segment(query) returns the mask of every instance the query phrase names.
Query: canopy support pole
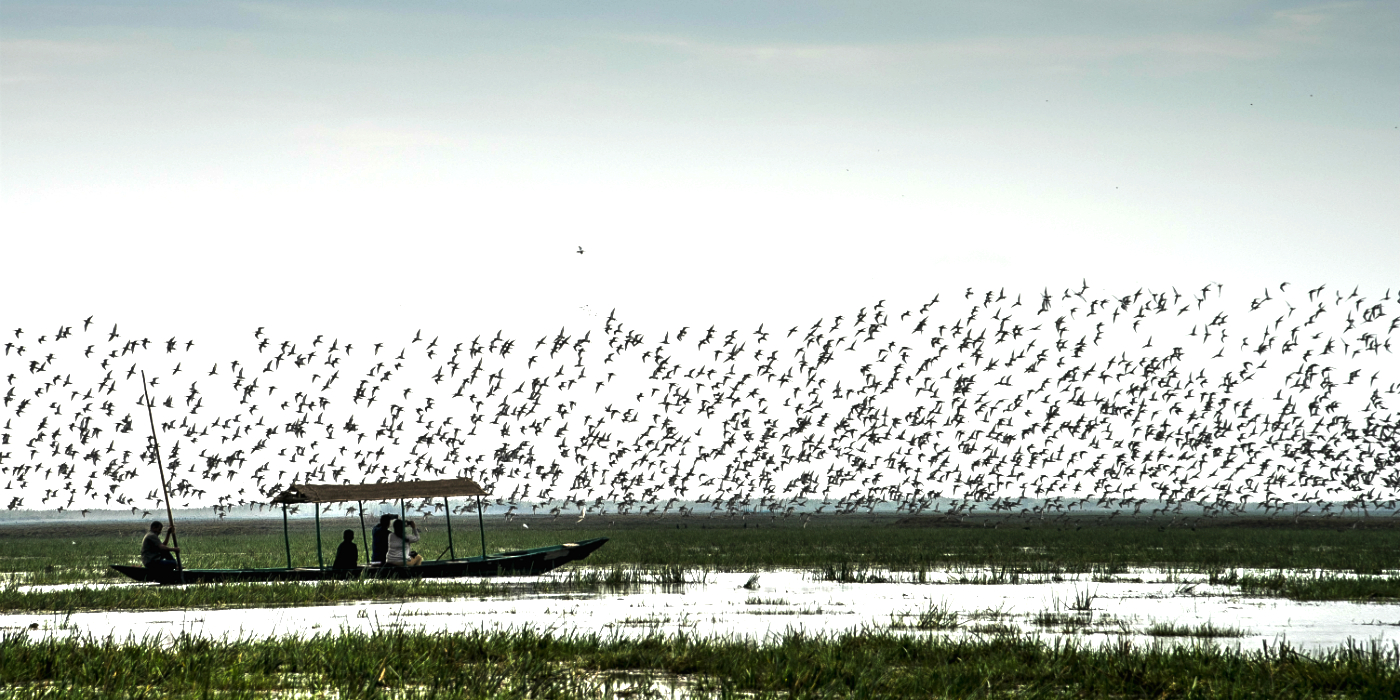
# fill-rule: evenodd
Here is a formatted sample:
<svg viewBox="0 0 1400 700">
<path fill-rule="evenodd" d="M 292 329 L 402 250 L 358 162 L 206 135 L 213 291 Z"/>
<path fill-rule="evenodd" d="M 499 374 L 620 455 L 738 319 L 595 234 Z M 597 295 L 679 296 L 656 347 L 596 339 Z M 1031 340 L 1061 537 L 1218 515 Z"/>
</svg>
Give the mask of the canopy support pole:
<svg viewBox="0 0 1400 700">
<path fill-rule="evenodd" d="M 170 495 L 163 468 L 163 462 L 154 421 L 151 401 L 149 396 L 144 369 L 141 373 L 143 382 L 143 396 L 151 429 L 151 440 L 158 467 L 170 529 L 169 536 L 176 550 L 175 555 L 180 576 L 181 585 L 185 583 L 185 579 L 181 553 L 179 549 L 178 536 L 175 531 Z"/>
<path fill-rule="evenodd" d="M 320 520 L 320 505 L 316 502 L 315 507 L 316 541 L 317 543 L 318 567 L 324 571 L 323 551 Z"/>
<path fill-rule="evenodd" d="M 401 511 L 400 520 L 404 521 L 403 527 L 404 529 L 404 536 L 401 543 L 402 545 L 401 549 L 402 565 L 407 566 L 409 548 L 406 540 L 407 530 L 406 512 L 404 499 L 400 498 L 400 505 Z"/>
<path fill-rule="evenodd" d="M 292 563 L 289 538 L 288 524 L 287 503 L 282 504 L 284 532 L 284 542 L 286 553 L 287 569 L 292 569 Z"/>
<path fill-rule="evenodd" d="M 444 496 L 444 501 L 446 521 L 448 538 L 449 552 L 452 559 L 456 559 L 450 515 L 450 503 L 447 497 Z"/>
<path fill-rule="evenodd" d="M 487 557 L 486 548 L 486 544 L 484 534 L 484 517 L 482 511 L 482 506 L 481 497 L 477 495 L 477 509 L 481 541 L 482 561 L 485 562 Z"/>
<path fill-rule="evenodd" d="M 366 536 L 365 524 L 363 510 L 363 501 L 357 501 L 359 516 L 362 533 L 362 543 L 365 548 L 367 566 L 371 563 L 370 559 L 371 555 L 371 545 Z"/>
</svg>

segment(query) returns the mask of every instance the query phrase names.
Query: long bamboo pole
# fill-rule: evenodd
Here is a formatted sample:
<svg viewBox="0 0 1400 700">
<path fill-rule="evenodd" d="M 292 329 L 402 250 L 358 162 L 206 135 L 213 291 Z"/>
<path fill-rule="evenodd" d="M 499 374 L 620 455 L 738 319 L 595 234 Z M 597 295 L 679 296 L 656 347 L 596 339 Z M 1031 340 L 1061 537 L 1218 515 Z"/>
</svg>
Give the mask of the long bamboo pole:
<svg viewBox="0 0 1400 700">
<path fill-rule="evenodd" d="M 170 530 L 169 536 L 176 550 L 175 554 L 178 568 L 180 572 L 181 584 L 185 583 L 182 559 L 175 527 L 168 485 L 163 468 L 163 463 L 153 416 L 152 406 L 147 387 L 146 376 L 142 369 L 143 391 L 143 398 L 148 414 L 151 430 L 152 442 L 158 466 Z"/>
<path fill-rule="evenodd" d="M 447 497 L 444 497 L 444 501 L 449 550 L 452 559 L 456 560 L 452 528 L 450 514 L 450 503 Z"/>
<path fill-rule="evenodd" d="M 481 557 L 483 562 L 485 562 L 487 558 L 486 549 L 486 543 L 484 533 L 484 518 L 482 512 L 482 504 L 481 497 L 477 495 L 477 510 L 478 514 L 481 543 Z"/>
<path fill-rule="evenodd" d="M 315 505 L 315 519 L 318 563 L 318 568 L 324 570 L 323 551 L 320 522 L 320 506 L 318 502 Z"/>
<path fill-rule="evenodd" d="M 284 529 L 284 544 L 286 551 L 287 570 L 292 569 L 292 561 L 290 549 L 289 532 L 288 524 L 287 503 L 282 503 L 282 510 Z"/>
<path fill-rule="evenodd" d="M 366 563 L 367 567 L 371 563 L 372 545 L 366 537 L 366 532 L 363 509 L 363 501 L 357 501 L 360 522 L 362 533 L 362 544 L 366 549 Z"/>
</svg>

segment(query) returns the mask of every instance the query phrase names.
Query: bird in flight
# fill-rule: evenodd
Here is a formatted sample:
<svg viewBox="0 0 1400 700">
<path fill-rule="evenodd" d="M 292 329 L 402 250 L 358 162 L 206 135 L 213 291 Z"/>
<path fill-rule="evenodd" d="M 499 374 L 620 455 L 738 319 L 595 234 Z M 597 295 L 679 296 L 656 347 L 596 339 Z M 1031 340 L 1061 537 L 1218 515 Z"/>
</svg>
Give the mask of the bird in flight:
<svg viewBox="0 0 1400 700">
<path fill-rule="evenodd" d="M 577 253 L 581 255 L 584 254 L 584 250 L 580 245 L 577 249 Z"/>
</svg>

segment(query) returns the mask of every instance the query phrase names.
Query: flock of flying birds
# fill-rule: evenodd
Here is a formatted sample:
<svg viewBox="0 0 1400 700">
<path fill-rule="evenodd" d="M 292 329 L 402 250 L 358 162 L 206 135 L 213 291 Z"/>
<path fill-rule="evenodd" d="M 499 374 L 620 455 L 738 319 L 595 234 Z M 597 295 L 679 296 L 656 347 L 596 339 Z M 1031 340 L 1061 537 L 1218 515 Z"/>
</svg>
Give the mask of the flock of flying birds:
<svg viewBox="0 0 1400 700">
<path fill-rule="evenodd" d="M 1232 303 L 1214 283 L 1191 291 L 1091 292 L 1089 286 L 1028 294 L 967 288 L 899 309 L 881 303 L 796 325 L 727 330 L 697 325 L 643 333 L 610 314 L 587 328 L 516 340 L 496 331 L 452 340 L 424 330 L 396 341 L 348 341 L 331 333 L 277 338 L 265 328 L 251 329 L 242 352 L 203 347 L 190 338 L 132 335 L 119 324 L 89 318 L 49 328 L 7 328 L 0 357 L 0 474 L 9 508 L 126 509 L 142 517 L 164 506 L 155 457 L 159 444 L 174 506 L 232 508 L 263 503 L 293 483 L 356 483 L 468 477 L 483 483 L 507 512 L 585 516 L 589 511 L 680 516 L 763 515 L 784 516 L 874 511 L 1064 515 L 1088 509 L 1126 515 L 1181 512 L 1320 514 L 1396 509 L 1400 440 L 1392 343 L 1400 322 L 1397 297 L 1283 283 Z M 147 423 L 146 390 L 158 440 Z"/>
</svg>

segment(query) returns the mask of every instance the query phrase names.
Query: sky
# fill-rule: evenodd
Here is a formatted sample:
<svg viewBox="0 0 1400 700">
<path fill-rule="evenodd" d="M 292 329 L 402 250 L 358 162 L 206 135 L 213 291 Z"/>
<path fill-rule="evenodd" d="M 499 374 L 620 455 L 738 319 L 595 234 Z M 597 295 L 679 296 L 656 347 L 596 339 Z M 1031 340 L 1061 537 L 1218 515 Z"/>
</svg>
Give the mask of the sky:
<svg viewBox="0 0 1400 700">
<path fill-rule="evenodd" d="M 1029 311 L 1049 292 L 1058 303 L 1135 294 L 1231 299 L 1238 308 L 1287 282 L 1298 304 L 1319 297 L 1354 316 L 1400 283 L 1400 6 L 1394 3 L 1136 2 L 639 3 L 613 2 L 230 3 L 6 1 L 0 9 L 0 324 L 21 343 L 43 343 L 8 329 L 96 325 L 85 345 L 143 337 L 196 339 L 213 360 L 249 351 L 258 338 L 341 338 L 404 345 L 408 338 L 535 337 L 600 326 L 609 314 L 653 339 L 682 326 L 780 330 L 867 308 L 915 309 L 937 295 L 959 301 L 1004 288 Z M 1136 323 L 1121 347 L 1141 348 Z"/>
<path fill-rule="evenodd" d="M 243 333 L 254 325 L 544 327 L 604 308 L 644 324 L 818 317 L 885 298 L 912 301 L 949 288 L 1093 286 L 1115 290 L 1222 282 L 1251 289 L 1286 281 L 1384 289 L 1396 284 L 1400 257 L 1400 7 L 1393 3 L 1127 2 L 1016 3 L 628 3 L 562 2 L 292 3 L 46 2 L 0 6 L 0 185 L 6 315 L 30 322 L 88 316 Z"/>
</svg>

